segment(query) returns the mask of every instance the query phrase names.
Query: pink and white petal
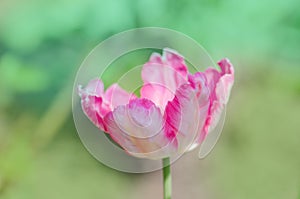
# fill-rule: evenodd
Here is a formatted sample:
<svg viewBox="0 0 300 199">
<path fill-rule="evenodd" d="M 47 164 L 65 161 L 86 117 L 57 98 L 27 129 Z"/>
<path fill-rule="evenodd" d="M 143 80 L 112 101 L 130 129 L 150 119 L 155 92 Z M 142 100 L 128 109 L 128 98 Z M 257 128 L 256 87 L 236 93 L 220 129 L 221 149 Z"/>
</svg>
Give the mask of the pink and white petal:
<svg viewBox="0 0 300 199">
<path fill-rule="evenodd" d="M 208 84 L 208 86 L 211 92 L 211 99 L 214 100 L 218 100 L 222 97 L 223 103 L 227 103 L 234 80 L 234 70 L 232 65 L 229 60 L 225 58 L 218 62 L 219 67 L 220 65 L 221 71 L 219 71 L 213 68 L 208 68 L 205 72 L 206 77 Z"/>
<path fill-rule="evenodd" d="M 90 80 L 87 86 L 83 89 L 81 85 L 78 86 L 78 93 L 80 97 L 84 97 L 88 95 L 96 96 L 101 97 L 104 91 L 104 87 L 103 82 L 99 79 L 95 78 L 95 79 Z"/>
<path fill-rule="evenodd" d="M 142 78 L 144 82 L 144 85 L 141 90 L 141 97 L 149 99 L 152 101 L 163 110 L 165 107 L 168 101 L 172 100 L 175 92 L 178 87 L 187 82 L 186 77 L 183 77 L 180 73 L 176 72 L 173 68 L 167 65 L 155 64 L 145 64 L 142 70 Z"/>
<path fill-rule="evenodd" d="M 219 65 L 221 69 L 222 70 L 220 79 L 216 86 L 215 93 L 216 91 L 216 95 L 220 103 L 227 104 L 234 81 L 234 69 L 232 65 L 228 59 L 223 59 L 217 63 L 219 64 Z"/>
<path fill-rule="evenodd" d="M 219 62 L 218 63 L 221 69 L 220 77 L 219 80 L 216 84 L 215 89 L 215 99 L 212 103 L 211 108 L 211 127 L 209 128 L 213 129 L 216 125 L 220 118 L 220 116 L 223 110 L 229 99 L 230 94 L 234 81 L 234 70 L 232 65 L 228 59 L 224 59 Z"/>
<path fill-rule="evenodd" d="M 196 95 L 196 91 L 192 87 L 190 84 L 184 84 L 177 90 L 174 99 L 167 105 L 165 113 L 166 121 L 169 126 L 173 128 L 173 131 L 169 130 L 167 135 L 170 137 L 176 136 L 179 146 L 178 147 L 180 152 L 183 152 L 189 149 L 191 145 L 197 139 L 199 131 L 203 128 L 204 122 L 207 114 L 208 106 L 204 106 L 200 107 L 199 104 L 204 104 L 204 102 L 200 102 Z M 169 134 L 171 132 L 176 132 L 176 135 Z"/>
<path fill-rule="evenodd" d="M 144 82 L 144 88 L 141 89 L 141 97 L 149 99 L 162 109 L 163 111 L 168 101 L 171 101 L 177 88 L 181 85 L 187 82 L 187 68 L 185 64 L 182 56 L 178 54 L 173 51 L 165 49 L 162 58 L 159 54 L 155 53 L 151 56 L 150 61 L 143 65 L 142 72 L 142 78 Z"/>
<path fill-rule="evenodd" d="M 211 93 L 209 89 L 207 79 L 205 73 L 201 72 L 197 72 L 194 74 L 189 74 L 188 79 L 190 84 L 195 91 L 198 102 L 198 106 L 200 107 L 200 113 L 202 118 L 200 118 L 200 122 L 197 139 L 194 144 L 191 148 L 193 148 L 197 146 L 206 136 L 207 135 L 207 131 L 203 131 L 203 129 L 205 125 L 207 116 L 209 111 L 211 99 L 210 100 L 211 94 Z"/>
<path fill-rule="evenodd" d="M 135 98 L 135 95 L 131 93 L 129 93 L 123 89 L 117 84 L 116 83 L 112 85 L 105 91 L 105 92 L 104 96 L 103 96 L 105 104 L 110 107 L 111 111 L 112 110 L 118 106 L 128 104 L 131 99 Z"/>
<path fill-rule="evenodd" d="M 96 92 L 91 92 L 91 90 L 82 89 L 80 85 L 79 87 L 79 91 L 81 98 L 81 105 L 83 110 L 85 114 L 95 126 L 102 130 L 106 130 L 105 129 L 101 115 L 100 111 L 102 102 L 102 98 L 95 93 Z"/>
<path fill-rule="evenodd" d="M 234 70 L 233 66 L 230 61 L 229 59 L 225 58 L 221 60 L 218 63 L 219 67 L 220 66 L 222 73 L 221 71 L 221 75 L 227 74 L 232 75 L 234 75 Z"/>
<path fill-rule="evenodd" d="M 148 99 L 155 103 L 160 109 L 163 114 L 164 110 L 164 109 L 168 101 L 172 100 L 174 96 L 174 92 L 171 91 L 163 85 L 157 84 L 153 84 L 148 83 L 150 84 L 144 84 L 140 91 L 141 93 L 141 97 Z"/>
<path fill-rule="evenodd" d="M 225 106 L 225 104 L 221 103 L 218 101 L 214 101 L 211 105 L 210 109 L 210 113 L 207 118 L 207 120 L 205 124 L 205 129 L 204 134 L 207 134 L 211 132 L 217 125 L 219 121 L 223 110 L 224 110 Z M 201 140 L 202 140 L 206 137 L 201 137 L 200 141 Z"/>
<path fill-rule="evenodd" d="M 188 71 L 187 67 L 185 63 L 184 57 L 177 52 L 177 51 L 167 48 L 165 48 L 163 52 L 163 57 L 168 65 L 175 69 L 176 71 L 176 72 L 180 73 L 183 77 L 186 77 L 188 73 Z"/>
<path fill-rule="evenodd" d="M 230 95 L 234 80 L 234 77 L 231 75 L 230 75 L 227 74 L 222 76 L 217 84 L 215 89 L 216 97 L 219 102 L 223 104 L 227 104 L 227 103 L 229 99 Z"/>
<path fill-rule="evenodd" d="M 112 139 L 124 149 L 125 151 L 138 153 L 140 150 L 138 146 L 137 146 L 127 134 L 125 134 L 116 122 L 114 117 L 113 112 L 109 112 L 104 118 L 104 123 L 105 123 L 107 127 L 107 131 Z"/>
<path fill-rule="evenodd" d="M 216 85 L 219 80 L 221 76 L 219 71 L 216 69 L 212 68 L 208 68 L 204 73 L 206 77 L 207 81 L 207 85 L 210 91 L 211 95 L 211 100 L 215 100 L 216 98 L 215 93 L 215 89 Z"/>
<path fill-rule="evenodd" d="M 215 69 L 210 69 L 206 71 L 205 72 L 207 79 L 209 79 L 209 84 L 210 84 L 209 88 L 211 89 L 211 102 L 209 110 L 209 113 L 206 120 L 205 126 L 203 129 L 203 134 L 206 134 L 210 132 L 215 128 L 219 121 L 223 110 L 228 101 L 230 94 L 234 81 L 234 70 L 232 65 L 228 59 L 222 59 L 222 60 L 218 62 L 218 64 L 221 68 L 221 72 L 220 72 Z"/>
<path fill-rule="evenodd" d="M 195 91 L 196 92 L 196 96 L 198 99 L 199 105 L 200 107 L 207 106 L 208 106 L 210 95 L 210 91 L 207 83 L 207 79 L 205 74 L 201 72 L 197 72 L 194 74 L 189 74 L 188 76 L 188 80 L 190 84 Z"/>
<path fill-rule="evenodd" d="M 148 63 L 153 63 L 156 64 L 154 63 L 159 64 L 163 64 L 163 60 L 161 55 L 159 53 L 153 52 L 155 53 L 152 53 L 149 59 Z"/>
<path fill-rule="evenodd" d="M 158 107 L 156 107 L 154 103 L 146 99 L 135 99 L 131 100 L 129 104 L 125 106 L 118 106 L 112 113 L 107 115 L 104 119 L 107 129 L 110 135 L 121 147 L 125 149 L 127 153 L 137 157 L 145 157 L 153 159 L 157 159 L 167 157 L 172 149 L 172 145 L 173 146 L 165 136 L 163 131 L 164 127 L 164 120 Z"/>
<path fill-rule="evenodd" d="M 225 74 L 227 75 L 222 76 L 216 86 L 215 91 L 216 100 L 212 101 L 210 109 L 210 113 L 208 122 L 207 122 L 209 126 L 207 128 L 208 133 L 215 128 L 218 123 L 220 119 L 220 117 L 229 99 L 230 93 L 233 83 L 233 76 L 229 75 Z"/>
</svg>

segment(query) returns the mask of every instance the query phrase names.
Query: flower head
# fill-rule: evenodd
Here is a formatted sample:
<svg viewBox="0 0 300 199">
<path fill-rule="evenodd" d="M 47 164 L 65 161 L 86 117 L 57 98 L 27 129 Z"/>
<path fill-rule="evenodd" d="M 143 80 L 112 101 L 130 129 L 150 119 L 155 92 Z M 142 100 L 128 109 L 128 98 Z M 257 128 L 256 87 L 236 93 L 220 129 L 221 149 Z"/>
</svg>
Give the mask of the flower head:
<svg viewBox="0 0 300 199">
<path fill-rule="evenodd" d="M 201 143 L 209 132 L 214 129 L 218 122 L 221 114 L 229 98 L 230 93 L 234 80 L 234 69 L 228 59 L 221 60 L 218 64 L 221 70 L 210 68 L 203 72 L 189 73 L 183 57 L 175 51 L 170 49 L 164 49 L 163 54 L 153 53 L 148 62 L 143 65 L 141 77 L 144 83 L 140 92 L 142 97 L 138 98 L 133 94 L 125 91 L 116 84 L 114 84 L 104 91 L 104 85 L 100 79 L 92 79 L 85 88 L 79 87 L 78 91 L 81 98 L 81 102 L 82 108 L 87 117 L 101 130 L 105 132 L 129 154 L 137 157 L 155 159 L 165 158 L 177 153 L 182 153 L 190 149 L 191 145 L 197 145 Z"/>
</svg>

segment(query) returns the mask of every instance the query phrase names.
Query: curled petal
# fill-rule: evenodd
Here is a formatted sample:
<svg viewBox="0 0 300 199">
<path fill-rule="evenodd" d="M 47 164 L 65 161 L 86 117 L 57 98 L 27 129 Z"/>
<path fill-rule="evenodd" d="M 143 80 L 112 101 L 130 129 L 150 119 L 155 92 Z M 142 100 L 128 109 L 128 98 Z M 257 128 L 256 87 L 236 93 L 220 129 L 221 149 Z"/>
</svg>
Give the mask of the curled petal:
<svg viewBox="0 0 300 199">
<path fill-rule="evenodd" d="M 168 101 L 171 101 L 177 88 L 181 85 L 187 82 L 187 67 L 184 61 L 183 57 L 176 52 L 168 49 L 164 49 L 163 57 L 156 53 L 152 54 L 149 61 L 143 66 L 142 73 L 142 78 L 144 82 L 144 85 L 141 90 L 141 97 L 149 99 L 152 101 L 163 111 Z"/>
<path fill-rule="evenodd" d="M 147 99 L 135 99 L 130 101 L 128 105 L 119 106 L 113 111 L 106 115 L 104 119 L 108 132 L 113 140 L 121 146 L 128 153 L 134 156 L 139 157 L 145 157 L 154 159 L 159 158 L 167 157 L 171 150 L 174 150 L 174 144 L 165 136 L 164 131 L 164 125 L 165 121 L 158 107 L 156 107 L 154 103 Z"/>
</svg>

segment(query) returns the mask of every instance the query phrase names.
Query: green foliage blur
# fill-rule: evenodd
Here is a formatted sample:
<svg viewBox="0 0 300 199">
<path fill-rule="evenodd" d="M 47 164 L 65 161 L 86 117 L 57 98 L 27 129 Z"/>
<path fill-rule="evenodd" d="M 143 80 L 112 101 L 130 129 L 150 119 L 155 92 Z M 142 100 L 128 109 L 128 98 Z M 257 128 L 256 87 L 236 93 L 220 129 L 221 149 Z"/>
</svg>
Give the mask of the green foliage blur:
<svg viewBox="0 0 300 199">
<path fill-rule="evenodd" d="M 162 198 L 160 172 L 150 174 L 136 175 L 121 173 L 106 167 L 92 158 L 80 142 L 73 123 L 71 111 L 71 93 L 76 71 L 89 51 L 100 42 L 112 35 L 128 29 L 149 26 L 167 27 L 185 33 L 196 40 L 205 47 L 215 60 L 225 57 L 229 57 L 236 69 L 236 81 L 228 108 L 224 131 L 214 151 L 205 160 L 198 160 L 196 154 L 186 154 L 185 161 L 179 160 L 174 166 L 174 198 L 249 199 L 266 199 L 299 198 L 300 192 L 300 65 L 300 0 L 243 0 L 119 0 L 100 1 L 94 0 L 57 0 L 53 1 L 25 0 L 0 0 L 0 184 L 0 199 L 30 199 L 129 198 Z"/>
</svg>

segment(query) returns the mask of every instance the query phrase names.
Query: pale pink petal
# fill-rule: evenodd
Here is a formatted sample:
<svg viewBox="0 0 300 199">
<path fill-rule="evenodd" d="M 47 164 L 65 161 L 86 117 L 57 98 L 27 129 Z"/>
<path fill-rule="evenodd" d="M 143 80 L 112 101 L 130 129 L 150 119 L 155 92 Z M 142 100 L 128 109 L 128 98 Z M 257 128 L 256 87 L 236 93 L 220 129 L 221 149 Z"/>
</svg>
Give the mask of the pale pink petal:
<svg viewBox="0 0 300 199">
<path fill-rule="evenodd" d="M 142 74 L 142 78 L 144 82 L 144 85 L 141 90 L 141 97 L 149 99 L 152 101 L 163 111 L 168 101 L 171 101 L 177 88 L 181 85 L 187 82 L 187 67 L 184 61 L 183 57 L 176 52 L 168 49 L 164 49 L 163 56 L 158 55 L 160 54 L 155 53 L 151 56 L 150 61 L 143 65 Z"/>
<path fill-rule="evenodd" d="M 112 110 L 118 106 L 128 104 L 131 99 L 136 98 L 134 94 L 130 93 L 129 93 L 121 88 L 118 84 L 114 83 L 116 84 L 111 85 L 105 92 L 104 96 L 103 96 L 105 103 L 109 105 L 110 109 Z"/>
<path fill-rule="evenodd" d="M 145 99 L 135 99 L 130 101 L 128 105 L 119 106 L 112 112 L 106 115 L 104 119 L 108 132 L 114 141 L 120 145 L 126 152 L 134 156 L 139 157 L 145 157 L 155 159 L 167 157 L 171 150 L 175 150 L 174 144 L 170 141 L 166 137 L 164 133 L 164 119 L 158 107 L 156 107 L 154 103 L 149 100 Z"/>
<path fill-rule="evenodd" d="M 148 84 L 144 84 L 140 91 L 141 93 L 141 97 L 146 98 L 152 101 L 160 108 L 163 113 L 165 108 L 165 107 L 168 101 L 172 100 L 174 97 L 174 92 L 170 90 L 163 85 L 150 83 Z"/>
</svg>

